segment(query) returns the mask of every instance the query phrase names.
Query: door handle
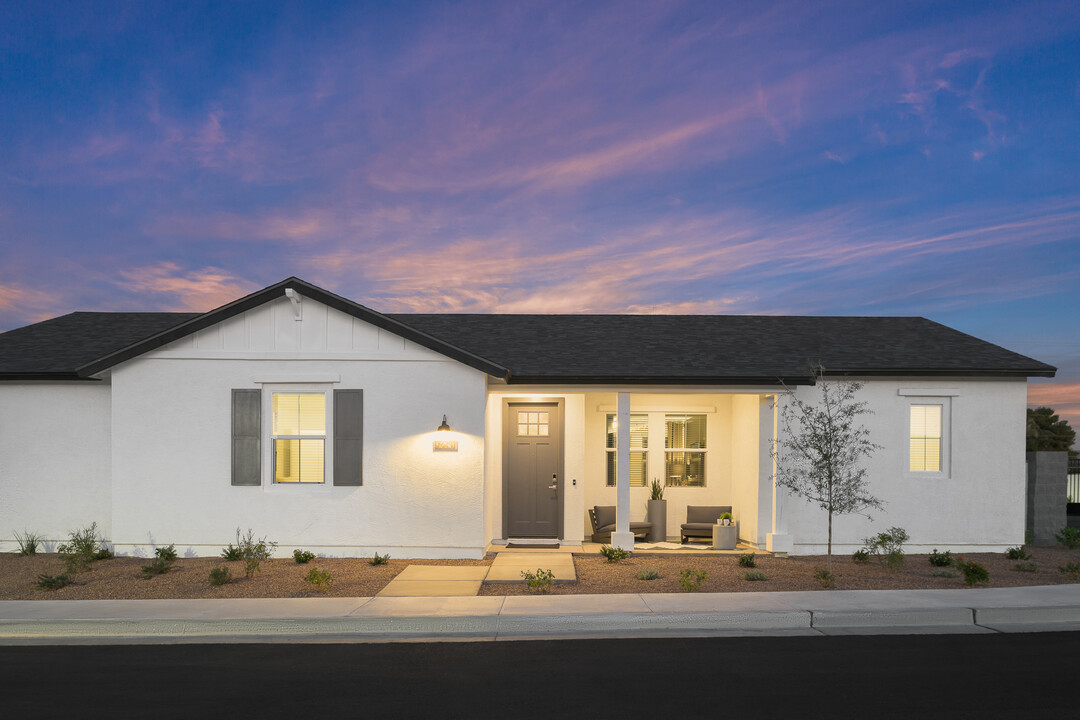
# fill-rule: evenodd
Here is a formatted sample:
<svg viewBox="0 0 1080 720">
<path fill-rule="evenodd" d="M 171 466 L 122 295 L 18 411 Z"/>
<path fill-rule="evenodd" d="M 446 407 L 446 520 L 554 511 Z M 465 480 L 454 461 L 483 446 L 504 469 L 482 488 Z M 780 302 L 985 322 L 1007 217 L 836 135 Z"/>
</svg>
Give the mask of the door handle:
<svg viewBox="0 0 1080 720">
<path fill-rule="evenodd" d="M 548 489 L 555 490 L 557 490 L 557 475 L 553 473 L 552 478 L 552 484 L 548 486 Z"/>
</svg>

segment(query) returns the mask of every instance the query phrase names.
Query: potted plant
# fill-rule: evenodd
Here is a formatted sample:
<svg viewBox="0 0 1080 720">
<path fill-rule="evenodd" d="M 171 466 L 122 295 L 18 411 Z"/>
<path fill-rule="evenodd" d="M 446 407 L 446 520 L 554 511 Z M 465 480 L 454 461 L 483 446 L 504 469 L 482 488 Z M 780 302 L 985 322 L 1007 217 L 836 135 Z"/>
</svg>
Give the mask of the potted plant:
<svg viewBox="0 0 1080 720">
<path fill-rule="evenodd" d="M 719 518 L 722 525 L 726 526 L 732 524 L 732 516 L 730 512 L 725 512 L 720 514 Z"/>
<path fill-rule="evenodd" d="M 667 511 L 666 506 L 666 501 L 663 497 L 664 487 L 658 479 L 654 478 L 650 485 L 651 493 L 647 508 L 647 521 L 652 525 L 649 535 L 650 542 L 665 542 L 667 537 L 666 528 Z"/>
</svg>

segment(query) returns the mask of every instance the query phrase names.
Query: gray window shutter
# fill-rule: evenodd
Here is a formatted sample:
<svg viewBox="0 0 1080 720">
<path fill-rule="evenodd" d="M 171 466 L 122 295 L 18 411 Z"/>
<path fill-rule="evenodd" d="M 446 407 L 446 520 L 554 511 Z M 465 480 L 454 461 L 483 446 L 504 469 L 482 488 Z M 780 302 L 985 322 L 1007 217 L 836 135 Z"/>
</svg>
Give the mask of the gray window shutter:
<svg viewBox="0 0 1080 720">
<path fill-rule="evenodd" d="M 363 407 L 363 391 L 358 389 L 342 390 L 335 389 L 333 393 L 334 437 L 333 484 L 337 486 L 362 486 Z"/>
<path fill-rule="evenodd" d="M 235 486 L 261 486 L 261 426 L 262 414 L 261 405 L 262 391 L 258 389 L 232 389 L 232 467 L 231 484 Z"/>
</svg>

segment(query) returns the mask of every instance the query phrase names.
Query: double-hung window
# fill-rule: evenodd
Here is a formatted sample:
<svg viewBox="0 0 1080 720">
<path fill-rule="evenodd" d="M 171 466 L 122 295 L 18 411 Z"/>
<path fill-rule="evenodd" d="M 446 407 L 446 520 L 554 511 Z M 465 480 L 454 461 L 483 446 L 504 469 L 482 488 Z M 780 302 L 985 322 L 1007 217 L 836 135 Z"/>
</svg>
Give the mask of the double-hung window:
<svg viewBox="0 0 1080 720">
<path fill-rule="evenodd" d="M 928 472 L 939 473 L 943 471 L 943 406 L 939 404 L 911 404 L 910 409 L 909 454 L 909 472 Z"/>
<path fill-rule="evenodd" d="M 706 443 L 706 414 L 666 414 L 665 419 L 665 448 L 666 482 L 667 486 L 686 487 L 705 487 Z"/>
<path fill-rule="evenodd" d="M 326 394 L 322 392 L 272 392 L 272 425 L 273 483 L 325 483 L 326 411 Z"/>
<path fill-rule="evenodd" d="M 630 414 L 630 487 L 642 487 L 646 486 L 647 470 L 648 428 L 648 414 Z M 616 486 L 617 427 L 616 415 L 609 413 L 606 417 L 606 448 L 607 486 Z"/>
</svg>

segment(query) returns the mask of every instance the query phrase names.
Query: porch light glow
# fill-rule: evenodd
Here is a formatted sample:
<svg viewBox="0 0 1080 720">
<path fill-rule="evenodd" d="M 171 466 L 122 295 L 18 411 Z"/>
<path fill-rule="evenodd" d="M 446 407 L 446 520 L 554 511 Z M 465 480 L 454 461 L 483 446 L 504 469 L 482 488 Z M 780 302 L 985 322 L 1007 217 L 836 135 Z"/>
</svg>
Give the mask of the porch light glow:
<svg viewBox="0 0 1080 720">
<path fill-rule="evenodd" d="M 451 429 L 447 422 L 447 416 L 444 414 L 442 418 L 442 422 L 436 431 L 450 431 Z"/>
</svg>

